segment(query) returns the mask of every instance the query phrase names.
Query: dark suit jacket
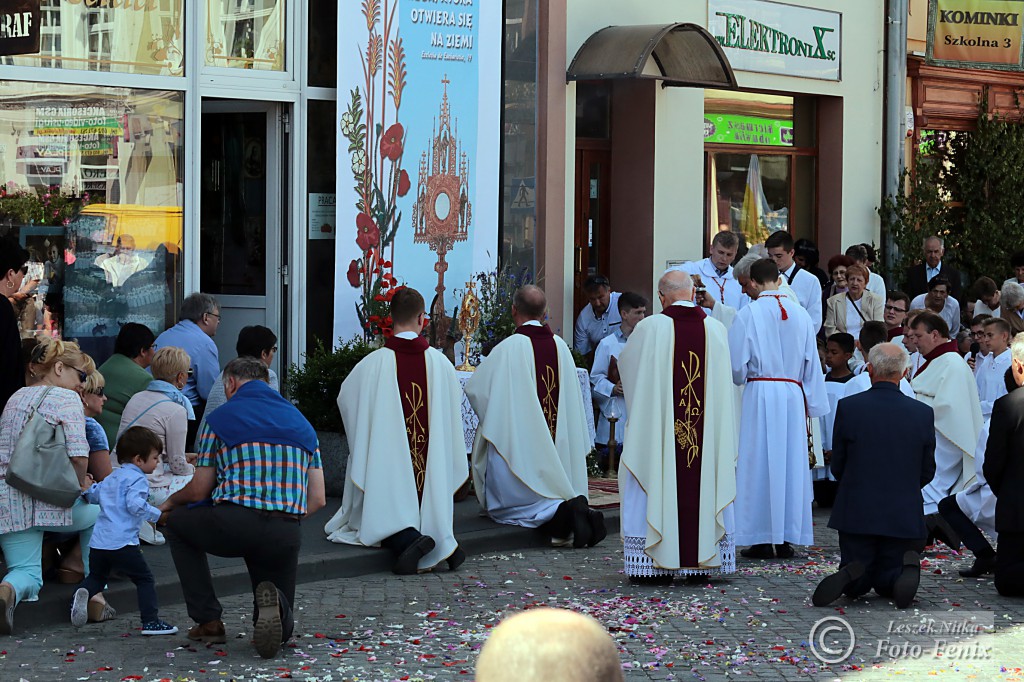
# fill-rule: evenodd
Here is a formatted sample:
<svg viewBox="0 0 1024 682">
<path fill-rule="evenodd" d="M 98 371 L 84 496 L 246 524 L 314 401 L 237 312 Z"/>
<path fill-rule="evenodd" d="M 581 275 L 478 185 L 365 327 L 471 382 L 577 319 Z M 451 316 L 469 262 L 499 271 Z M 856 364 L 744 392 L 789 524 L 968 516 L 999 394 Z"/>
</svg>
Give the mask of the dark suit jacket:
<svg viewBox="0 0 1024 682">
<path fill-rule="evenodd" d="M 906 279 L 905 292 L 911 299 L 928 291 L 928 282 L 925 263 L 920 263 L 906 269 Z M 961 279 L 961 272 L 943 260 L 940 264 L 940 274 L 950 280 L 950 294 L 963 305 L 963 287 Z"/>
<path fill-rule="evenodd" d="M 921 538 L 926 535 L 921 488 L 931 481 L 935 473 L 935 446 L 934 415 L 932 408 L 901 393 L 897 384 L 880 381 L 867 391 L 840 400 L 837 407 L 833 434 L 831 470 L 839 484 L 828 526 L 842 532 L 912 539 Z"/>
<path fill-rule="evenodd" d="M 994 402 L 990 425 L 989 436 L 986 447 L 983 473 L 997 499 L 995 521 L 996 532 L 1024 533 L 1024 388 L 1011 392 Z"/>
<path fill-rule="evenodd" d="M 18 327 L 15 311 L 6 296 L 0 293 L 0 411 L 5 406 L 11 395 L 24 386 L 25 374 L 21 353 L 21 339 Z"/>
</svg>

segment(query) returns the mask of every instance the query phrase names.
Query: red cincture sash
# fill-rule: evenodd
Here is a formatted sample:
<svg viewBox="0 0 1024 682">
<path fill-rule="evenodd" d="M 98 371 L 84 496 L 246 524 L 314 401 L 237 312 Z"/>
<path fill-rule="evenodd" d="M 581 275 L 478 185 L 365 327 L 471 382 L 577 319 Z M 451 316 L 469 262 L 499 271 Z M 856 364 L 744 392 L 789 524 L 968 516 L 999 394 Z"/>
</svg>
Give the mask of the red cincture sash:
<svg viewBox="0 0 1024 682">
<path fill-rule="evenodd" d="M 418 498 L 422 501 L 425 479 L 429 434 L 427 381 L 427 372 L 425 354 L 429 344 L 426 338 L 418 337 L 413 340 L 402 339 L 394 336 L 385 341 L 385 347 L 395 352 L 398 384 Z"/>
<path fill-rule="evenodd" d="M 697 568 L 700 560 L 698 554 L 700 507 L 700 492 L 705 404 L 705 388 L 706 332 L 704 322 L 706 315 L 699 307 L 669 306 L 662 312 L 674 321 L 674 347 L 672 367 L 677 511 L 678 515 L 680 566 L 686 568 Z"/>
<path fill-rule="evenodd" d="M 559 390 L 558 355 L 553 333 L 548 326 L 524 325 L 516 329 L 516 334 L 522 334 L 531 340 L 535 362 L 537 393 L 543 415 L 553 441 L 556 436 Z"/>
</svg>

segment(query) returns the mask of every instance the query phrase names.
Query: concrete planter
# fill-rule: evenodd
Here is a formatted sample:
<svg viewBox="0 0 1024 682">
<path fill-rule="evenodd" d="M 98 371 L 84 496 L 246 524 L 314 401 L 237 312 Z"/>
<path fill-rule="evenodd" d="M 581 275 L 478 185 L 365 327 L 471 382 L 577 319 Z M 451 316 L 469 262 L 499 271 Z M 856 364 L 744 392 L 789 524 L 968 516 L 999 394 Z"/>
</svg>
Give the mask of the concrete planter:
<svg viewBox="0 0 1024 682">
<path fill-rule="evenodd" d="M 342 498 L 344 490 L 349 452 L 347 437 L 343 434 L 324 431 L 317 431 L 325 480 L 326 496 L 331 497 Z"/>
</svg>

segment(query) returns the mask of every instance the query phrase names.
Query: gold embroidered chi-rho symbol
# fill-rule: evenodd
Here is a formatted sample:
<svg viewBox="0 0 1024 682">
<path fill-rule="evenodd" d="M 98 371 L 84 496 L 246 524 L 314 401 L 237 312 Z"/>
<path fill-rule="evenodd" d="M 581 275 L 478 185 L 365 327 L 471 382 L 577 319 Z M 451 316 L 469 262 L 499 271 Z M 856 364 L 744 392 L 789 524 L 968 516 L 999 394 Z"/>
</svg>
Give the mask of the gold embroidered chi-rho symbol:
<svg viewBox="0 0 1024 682">
<path fill-rule="evenodd" d="M 702 413 L 702 399 L 697 393 L 695 385 L 697 381 L 701 379 L 701 359 L 695 352 L 690 351 L 688 360 L 680 363 L 685 380 L 685 384 L 680 389 L 678 407 L 683 408 L 684 419 L 675 419 L 674 428 L 674 434 L 680 451 L 686 455 L 688 469 L 700 458 L 702 444 L 698 440 L 697 422 Z"/>
</svg>

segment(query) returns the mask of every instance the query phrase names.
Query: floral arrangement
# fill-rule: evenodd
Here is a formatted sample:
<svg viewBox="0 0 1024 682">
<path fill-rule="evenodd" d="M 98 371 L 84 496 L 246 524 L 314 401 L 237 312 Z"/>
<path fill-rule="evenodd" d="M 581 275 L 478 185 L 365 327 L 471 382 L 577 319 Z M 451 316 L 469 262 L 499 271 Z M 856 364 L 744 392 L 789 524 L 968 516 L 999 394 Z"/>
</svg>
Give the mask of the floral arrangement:
<svg viewBox="0 0 1024 682">
<path fill-rule="evenodd" d="M 66 226 L 84 207 L 99 200 L 87 192 L 79 196 L 62 190 L 57 186 L 52 186 L 45 189 L 17 189 L 13 182 L 0 187 L 0 218 L 8 218 L 18 223 L 57 226 Z"/>
<path fill-rule="evenodd" d="M 360 290 L 357 315 L 367 337 L 390 336 L 392 324 L 389 312 L 391 300 L 398 284 L 394 274 L 394 240 L 403 216 L 397 209 L 397 199 L 406 195 L 412 186 L 409 175 L 402 167 L 405 137 L 405 130 L 399 119 L 403 90 L 406 84 L 405 52 L 396 21 L 397 0 L 389 8 L 390 0 L 362 0 L 362 14 L 365 19 L 369 38 L 360 54 L 365 84 L 351 91 L 349 104 L 341 117 L 341 135 L 347 140 L 358 213 L 355 221 L 356 243 L 363 255 L 349 263 L 346 280 L 352 287 Z"/>
<path fill-rule="evenodd" d="M 516 271 L 506 266 L 498 270 L 478 273 L 473 276 L 478 286 L 477 296 L 480 302 L 480 323 L 474 338 L 475 346 L 474 361 L 479 362 L 480 356 L 487 356 L 496 345 L 513 334 L 516 328 L 512 319 L 511 310 L 514 293 L 521 286 L 533 283 L 532 275 L 526 267 Z M 459 300 L 464 292 L 456 292 Z"/>
</svg>

